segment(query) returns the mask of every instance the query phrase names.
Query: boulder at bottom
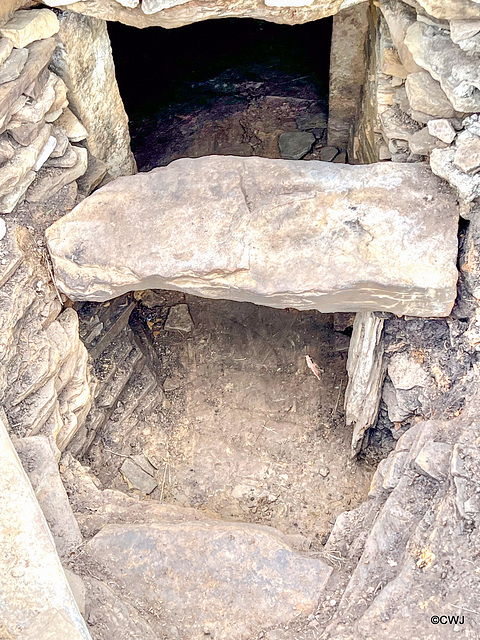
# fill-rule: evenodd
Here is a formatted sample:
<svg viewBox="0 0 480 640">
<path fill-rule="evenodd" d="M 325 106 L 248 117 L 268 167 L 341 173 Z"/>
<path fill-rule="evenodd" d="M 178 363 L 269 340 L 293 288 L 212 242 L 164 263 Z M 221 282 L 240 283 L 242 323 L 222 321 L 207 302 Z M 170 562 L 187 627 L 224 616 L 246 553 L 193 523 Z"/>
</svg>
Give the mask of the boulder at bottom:
<svg viewBox="0 0 480 640">
<path fill-rule="evenodd" d="M 111 581 L 131 603 L 141 603 L 147 620 L 155 627 L 159 621 L 167 628 L 175 625 L 182 640 L 195 640 L 206 637 L 233 640 L 246 640 L 255 637 L 260 630 L 273 625 L 290 623 L 300 614 L 309 615 L 315 611 L 332 569 L 318 558 L 304 557 L 290 548 L 282 534 L 270 527 L 212 520 L 200 522 L 107 525 L 88 542 L 84 549 L 85 553 L 80 562 L 102 579 Z"/>
<path fill-rule="evenodd" d="M 46 231 L 58 287 L 73 300 L 104 301 L 132 290 L 155 289 L 179 290 L 199 296 L 246 301 L 279 308 L 316 309 L 323 312 L 384 311 L 423 317 L 448 315 L 456 298 L 457 210 L 455 197 L 426 165 L 386 163 L 350 166 L 312 161 L 273 160 L 253 157 L 212 156 L 195 159 L 181 159 L 153 171 L 117 179 L 94 193 Z"/>
</svg>

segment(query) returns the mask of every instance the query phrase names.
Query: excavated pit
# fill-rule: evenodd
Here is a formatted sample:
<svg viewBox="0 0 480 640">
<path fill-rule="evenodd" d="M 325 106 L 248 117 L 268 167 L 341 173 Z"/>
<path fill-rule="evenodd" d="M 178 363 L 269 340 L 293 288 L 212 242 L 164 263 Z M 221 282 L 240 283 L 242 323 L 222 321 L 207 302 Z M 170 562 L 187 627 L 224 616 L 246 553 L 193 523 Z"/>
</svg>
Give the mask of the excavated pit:
<svg viewBox="0 0 480 640">
<path fill-rule="evenodd" d="M 93 358 L 98 383 L 95 406 L 86 422 L 97 431 L 86 451 L 76 452 L 74 440 L 70 448 L 88 464 L 104 486 L 143 495 L 172 504 L 205 509 L 224 519 L 269 524 L 290 535 L 305 549 L 318 550 L 324 542 L 338 514 L 355 507 L 365 499 L 378 457 L 386 455 L 390 443 L 369 447 L 369 459 L 352 460 L 350 451 L 351 429 L 345 426 L 343 404 L 346 381 L 346 360 L 352 316 L 281 310 L 230 301 L 213 301 L 170 291 L 145 291 L 107 302 L 76 305 L 80 318 L 81 336 Z M 307 355 L 317 368 L 318 378 L 307 365 Z M 137 456 L 145 456 L 154 466 L 150 467 Z M 148 470 L 147 476 L 135 464 Z"/>
</svg>

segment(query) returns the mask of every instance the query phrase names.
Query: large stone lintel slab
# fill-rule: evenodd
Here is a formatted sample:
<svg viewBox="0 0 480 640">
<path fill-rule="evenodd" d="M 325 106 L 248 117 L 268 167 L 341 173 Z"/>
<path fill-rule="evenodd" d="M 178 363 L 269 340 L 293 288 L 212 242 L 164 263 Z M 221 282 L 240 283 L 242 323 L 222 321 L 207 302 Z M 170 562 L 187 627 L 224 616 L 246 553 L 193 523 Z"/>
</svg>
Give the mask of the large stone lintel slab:
<svg viewBox="0 0 480 640">
<path fill-rule="evenodd" d="M 427 166 L 388 163 L 354 166 L 317 162 L 274 160 L 251 157 L 212 156 L 195 159 L 182 159 L 150 172 L 121 178 L 98 190 L 46 231 L 58 287 L 73 300 L 105 301 L 129 291 L 155 288 L 179 290 L 200 296 L 245 301 L 279 308 L 316 309 L 323 312 L 352 311 L 384 311 L 423 317 L 448 315 L 456 297 L 457 214 L 456 200 Z"/>
</svg>

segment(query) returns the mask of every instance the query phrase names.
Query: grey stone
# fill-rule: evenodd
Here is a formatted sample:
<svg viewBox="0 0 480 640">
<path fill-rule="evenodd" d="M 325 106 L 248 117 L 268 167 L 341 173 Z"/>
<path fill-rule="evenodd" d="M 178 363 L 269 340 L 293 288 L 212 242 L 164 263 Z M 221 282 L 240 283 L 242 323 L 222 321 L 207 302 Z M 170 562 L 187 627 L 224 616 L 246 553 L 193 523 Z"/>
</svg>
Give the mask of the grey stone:
<svg viewBox="0 0 480 640">
<path fill-rule="evenodd" d="M 145 494 L 150 494 L 158 485 L 155 479 L 133 460 L 127 457 L 122 464 L 120 470 L 130 488 L 133 488 L 138 490 Z"/>
<path fill-rule="evenodd" d="M 0 84 L 12 81 L 18 78 L 26 63 L 29 53 L 28 49 L 13 49 L 10 55 L 0 68 Z"/>
<path fill-rule="evenodd" d="M 107 300 L 132 290 L 171 289 L 208 297 L 248 301 L 269 306 L 328 311 L 388 310 L 394 313 L 424 316 L 448 315 L 456 296 L 457 213 L 455 196 L 444 192 L 426 166 L 386 164 L 354 165 L 217 156 L 176 160 L 166 167 L 113 181 L 94 193 L 46 231 L 58 287 L 73 300 Z M 131 224 L 132 210 L 137 214 L 135 226 Z"/>
<path fill-rule="evenodd" d="M 405 42 L 417 63 L 431 74 L 434 79 L 438 81 L 453 107 L 460 112 L 474 112 L 480 110 L 480 66 L 475 58 L 470 56 L 453 43 L 448 32 L 416 21 L 408 30 Z"/>
<path fill-rule="evenodd" d="M 176 305 L 170 308 L 164 328 L 169 331 L 177 330 L 184 332 L 191 332 L 193 328 L 193 322 L 189 310 L 188 305 L 184 304 Z"/>
<path fill-rule="evenodd" d="M 0 37 L 0 65 L 4 63 L 10 55 L 12 51 L 13 47 L 13 42 L 8 38 Z"/>
<path fill-rule="evenodd" d="M 464 51 L 471 54 L 480 54 L 480 20 L 457 20 L 450 22 L 450 33 L 452 41 L 456 43 Z"/>
<path fill-rule="evenodd" d="M 113 582 L 121 595 L 142 602 L 145 621 L 153 623 L 160 610 L 162 625 L 178 627 L 181 640 L 194 640 L 204 635 L 235 640 L 255 637 L 262 628 L 288 623 L 301 613 L 307 615 L 314 612 L 332 570 L 321 559 L 303 556 L 292 550 L 281 533 L 269 527 L 211 520 L 201 522 L 107 525 L 86 544 L 81 560 L 95 565 L 96 576 Z"/>
<path fill-rule="evenodd" d="M 436 149 L 432 151 L 430 158 L 430 165 L 433 172 L 440 177 L 448 181 L 452 187 L 456 189 L 460 198 L 467 203 L 472 202 L 475 198 L 480 197 L 480 175 L 475 175 L 467 174 L 455 166 L 454 161 L 456 152 L 455 148 L 450 147 L 446 149 Z"/>
<path fill-rule="evenodd" d="M 391 106 L 381 113 L 380 118 L 382 126 L 382 130 L 386 139 L 391 140 L 402 140 L 406 141 L 410 140 L 411 136 L 419 130 L 421 126 L 400 109 L 398 106 Z"/>
<path fill-rule="evenodd" d="M 450 34 L 453 42 L 458 43 L 458 42 L 466 39 L 471 38 L 476 35 L 480 32 L 480 20 L 451 20 L 450 23 Z"/>
<path fill-rule="evenodd" d="M 419 401 L 420 391 L 418 388 L 409 389 L 405 390 L 396 388 L 388 379 L 383 385 L 382 398 L 386 406 L 389 420 L 394 423 L 404 421 L 411 417 L 420 406 L 420 399 Z"/>
<path fill-rule="evenodd" d="M 347 156 L 346 152 L 342 152 L 335 156 L 335 157 L 333 160 L 334 163 L 341 163 L 345 164 L 347 160 Z"/>
<path fill-rule="evenodd" d="M 414 465 L 417 471 L 421 474 L 439 481 L 444 481 L 448 477 L 450 469 L 450 465 L 453 449 L 452 445 L 440 442 L 427 442 L 415 458 Z"/>
<path fill-rule="evenodd" d="M 327 126 L 327 120 L 325 114 L 321 113 L 316 114 L 308 114 L 299 116 L 296 118 L 296 122 L 297 128 L 301 131 L 310 131 L 316 129 L 325 129 Z"/>
<path fill-rule="evenodd" d="M 455 166 L 466 173 L 476 174 L 480 169 L 480 137 L 472 135 L 464 137 L 459 136 L 459 140 L 457 141 L 456 150 L 454 158 L 454 162 Z"/>
<path fill-rule="evenodd" d="M 320 160 L 326 162 L 330 162 L 336 157 L 338 153 L 338 149 L 336 147 L 328 146 L 326 147 L 321 148 L 319 155 L 320 156 Z"/>
<path fill-rule="evenodd" d="M 454 140 L 456 136 L 456 132 L 452 125 L 448 120 L 444 119 L 435 119 L 431 120 L 427 123 L 428 131 L 429 133 L 445 143 L 449 144 Z"/>
<path fill-rule="evenodd" d="M 440 140 L 430 134 L 427 127 L 424 128 L 414 133 L 409 140 L 409 147 L 412 153 L 423 155 L 430 155 L 433 149 L 446 146 L 446 144 L 439 141 Z"/>
<path fill-rule="evenodd" d="M 455 116 L 455 112 L 445 93 L 438 82 L 426 71 L 422 71 L 417 73 L 411 74 L 406 79 L 405 87 L 409 103 L 412 109 L 438 118 L 447 118 Z"/>
<path fill-rule="evenodd" d="M 279 148 L 281 156 L 286 159 L 299 160 L 309 152 L 315 141 L 315 137 L 311 132 L 298 131 L 294 132 L 287 132 L 280 134 L 278 141 Z"/>
</svg>

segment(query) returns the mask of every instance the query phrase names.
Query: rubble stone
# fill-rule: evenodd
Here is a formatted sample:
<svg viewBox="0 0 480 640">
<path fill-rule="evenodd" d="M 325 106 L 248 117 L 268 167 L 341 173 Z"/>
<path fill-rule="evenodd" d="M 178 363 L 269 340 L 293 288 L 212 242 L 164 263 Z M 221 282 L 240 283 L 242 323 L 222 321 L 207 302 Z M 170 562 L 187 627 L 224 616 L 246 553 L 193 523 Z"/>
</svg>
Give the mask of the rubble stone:
<svg viewBox="0 0 480 640">
<path fill-rule="evenodd" d="M 0 68 L 0 84 L 12 81 L 18 78 L 25 65 L 29 53 L 28 49 L 14 49 L 10 55 Z"/>
<path fill-rule="evenodd" d="M 447 118 L 455 116 L 455 112 L 445 93 L 442 89 L 439 82 L 433 79 L 431 75 L 426 70 L 408 75 L 405 85 L 409 103 L 412 109 L 439 118 Z"/>
<path fill-rule="evenodd" d="M 429 121 L 427 125 L 429 133 L 447 144 L 452 143 L 456 136 L 456 131 L 448 120 L 444 119 L 435 119 Z"/>
</svg>

